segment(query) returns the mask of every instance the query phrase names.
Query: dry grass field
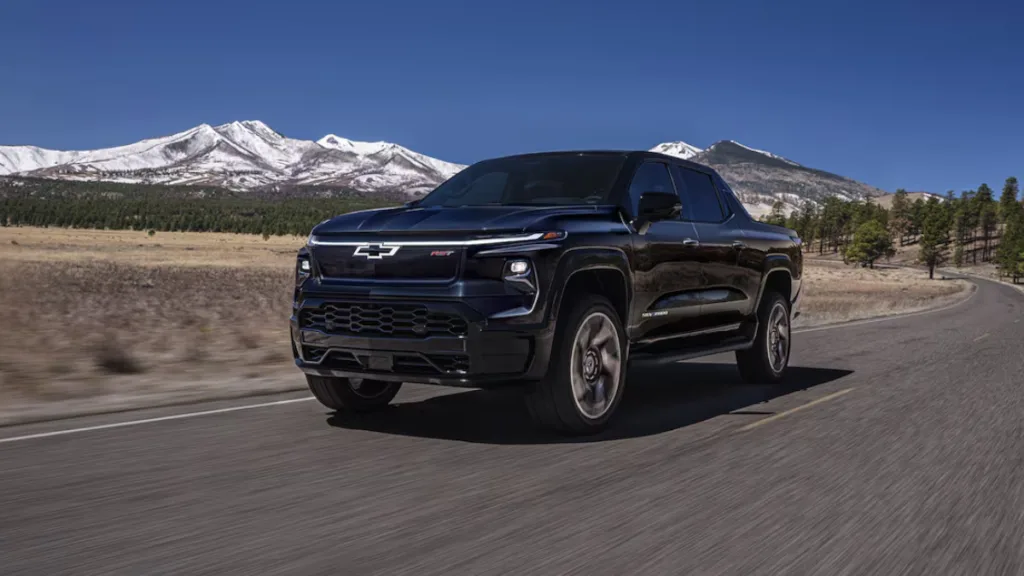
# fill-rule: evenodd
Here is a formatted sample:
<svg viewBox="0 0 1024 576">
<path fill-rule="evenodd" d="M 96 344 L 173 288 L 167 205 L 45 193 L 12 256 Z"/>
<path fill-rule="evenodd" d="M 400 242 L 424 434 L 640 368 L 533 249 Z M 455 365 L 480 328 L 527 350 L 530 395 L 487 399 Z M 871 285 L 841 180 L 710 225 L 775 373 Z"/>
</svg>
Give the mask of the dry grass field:
<svg viewBox="0 0 1024 576">
<path fill-rule="evenodd" d="M 58 414 L 302 388 L 305 381 L 291 364 L 287 333 L 294 254 L 305 238 L 262 238 L 250 235 L 157 232 L 152 238 L 144 232 L 17 228 L 0 229 L 0 423 Z M 807 290 L 799 325 L 810 325 L 926 308 L 955 298 L 967 285 L 957 281 L 928 281 L 922 273 L 899 270 L 869 270 L 827 263 L 808 263 Z"/>
<path fill-rule="evenodd" d="M 926 272 L 899 268 L 880 268 L 872 269 L 845 265 L 840 262 L 805 259 L 805 294 L 801 307 L 801 316 L 793 323 L 797 327 L 806 327 L 923 310 L 948 305 L 966 296 L 970 284 L 962 280 L 943 279 L 938 272 L 934 280 L 929 280 Z"/>
<path fill-rule="evenodd" d="M 151 238 L 145 232 L 15 228 L 0 228 L 0 403 L 0 422 L 68 409 L 87 410 L 304 387 L 302 377 L 291 367 L 287 331 L 294 254 L 305 238 L 263 238 L 247 235 L 221 234 L 157 233 Z"/>
</svg>

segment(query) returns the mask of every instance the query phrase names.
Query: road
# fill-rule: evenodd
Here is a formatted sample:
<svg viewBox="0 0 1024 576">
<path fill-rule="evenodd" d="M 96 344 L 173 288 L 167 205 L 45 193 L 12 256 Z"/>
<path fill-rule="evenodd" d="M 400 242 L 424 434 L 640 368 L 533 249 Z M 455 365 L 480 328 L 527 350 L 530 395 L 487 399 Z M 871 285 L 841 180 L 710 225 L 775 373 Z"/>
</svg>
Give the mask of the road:
<svg viewBox="0 0 1024 576">
<path fill-rule="evenodd" d="M 241 401 L 0 429 L 0 574 L 375 574 L 386 575 L 473 574 L 1022 574 L 1024 566 L 1024 297 L 1010 288 L 979 280 L 975 296 L 956 307 L 932 313 L 797 334 L 794 338 L 793 382 L 783 389 L 740 385 L 730 356 L 711 358 L 656 373 L 631 373 L 619 425 L 605 436 L 572 442 L 536 434 L 511 393 L 408 387 L 388 414 L 339 420 L 302 395 L 279 397 L 288 402 L 236 410 Z"/>
</svg>

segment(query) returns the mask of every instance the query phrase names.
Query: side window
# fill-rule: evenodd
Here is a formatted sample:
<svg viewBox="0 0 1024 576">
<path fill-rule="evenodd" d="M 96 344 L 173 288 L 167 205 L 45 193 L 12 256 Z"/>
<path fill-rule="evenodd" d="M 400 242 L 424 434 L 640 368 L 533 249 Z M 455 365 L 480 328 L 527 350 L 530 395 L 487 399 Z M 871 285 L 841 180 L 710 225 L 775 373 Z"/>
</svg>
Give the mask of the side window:
<svg viewBox="0 0 1024 576">
<path fill-rule="evenodd" d="M 725 181 L 719 178 L 716 182 L 725 206 L 727 216 L 737 213 L 745 214 L 749 215 L 746 211 L 745 207 L 736 194 Z"/>
<path fill-rule="evenodd" d="M 629 190 L 629 194 L 632 210 L 632 214 L 637 215 L 640 195 L 645 192 L 665 192 L 675 194 L 675 189 L 666 165 L 659 162 L 647 162 L 638 167 L 633 177 Z"/>
<path fill-rule="evenodd" d="M 699 222 L 721 222 L 725 217 L 718 193 L 710 176 L 701 172 L 676 165 L 676 172 L 680 178 L 683 190 L 681 194 L 683 207 L 683 219 Z"/>
</svg>

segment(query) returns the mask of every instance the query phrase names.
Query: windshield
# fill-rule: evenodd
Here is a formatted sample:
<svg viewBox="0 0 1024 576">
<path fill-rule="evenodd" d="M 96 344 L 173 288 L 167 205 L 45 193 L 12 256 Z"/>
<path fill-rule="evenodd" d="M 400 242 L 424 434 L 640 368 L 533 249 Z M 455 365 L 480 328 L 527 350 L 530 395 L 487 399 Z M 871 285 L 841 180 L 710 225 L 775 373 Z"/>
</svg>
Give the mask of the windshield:
<svg viewBox="0 0 1024 576">
<path fill-rule="evenodd" d="M 612 188 L 625 159 L 624 155 L 607 154 L 565 153 L 559 154 L 500 158 L 480 162 L 470 166 L 441 185 L 418 202 L 418 206 L 444 206 L 521 205 L 581 205 L 606 203 Z"/>
</svg>

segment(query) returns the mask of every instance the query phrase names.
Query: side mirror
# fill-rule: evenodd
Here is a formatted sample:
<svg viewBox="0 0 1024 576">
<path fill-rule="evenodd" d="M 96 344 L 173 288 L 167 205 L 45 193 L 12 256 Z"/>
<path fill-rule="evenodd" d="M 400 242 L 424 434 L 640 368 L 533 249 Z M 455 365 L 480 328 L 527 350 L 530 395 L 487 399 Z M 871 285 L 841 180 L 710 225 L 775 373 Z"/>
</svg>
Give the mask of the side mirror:
<svg viewBox="0 0 1024 576">
<path fill-rule="evenodd" d="M 639 200 L 638 214 L 635 220 L 636 227 L 640 233 L 644 234 L 652 223 L 662 220 L 676 219 L 680 215 L 682 207 L 679 196 L 673 193 L 651 191 L 642 193 Z"/>
</svg>

